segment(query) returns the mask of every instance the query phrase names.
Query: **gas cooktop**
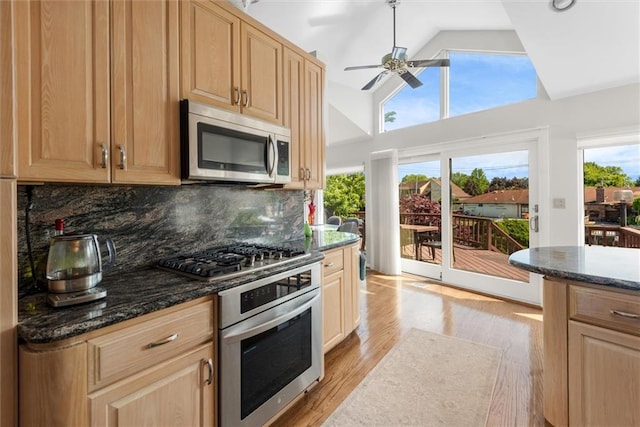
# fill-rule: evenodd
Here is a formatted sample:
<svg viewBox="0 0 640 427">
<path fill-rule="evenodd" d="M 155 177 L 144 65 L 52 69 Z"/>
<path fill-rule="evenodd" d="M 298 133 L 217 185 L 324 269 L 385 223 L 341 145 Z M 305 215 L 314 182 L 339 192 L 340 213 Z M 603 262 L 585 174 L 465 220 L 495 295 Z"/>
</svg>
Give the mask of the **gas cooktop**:
<svg viewBox="0 0 640 427">
<path fill-rule="evenodd" d="M 265 245 L 241 243 L 210 248 L 204 251 L 190 254 L 179 255 L 161 259 L 156 262 L 157 267 L 184 275 L 193 278 L 204 280 L 214 280 L 227 279 L 289 262 L 311 255 L 301 250 L 283 246 Z"/>
</svg>

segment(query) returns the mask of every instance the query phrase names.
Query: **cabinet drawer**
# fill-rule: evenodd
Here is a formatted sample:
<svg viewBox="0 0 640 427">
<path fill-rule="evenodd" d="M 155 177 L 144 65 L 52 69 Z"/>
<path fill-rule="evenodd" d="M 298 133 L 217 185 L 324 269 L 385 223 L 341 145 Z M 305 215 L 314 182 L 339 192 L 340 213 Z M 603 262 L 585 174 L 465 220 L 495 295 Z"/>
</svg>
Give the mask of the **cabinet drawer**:
<svg viewBox="0 0 640 427">
<path fill-rule="evenodd" d="M 343 249 L 339 249 L 330 251 L 324 253 L 325 257 L 323 261 L 323 273 L 324 277 L 339 271 L 343 270 L 344 264 Z"/>
<path fill-rule="evenodd" d="M 569 316 L 571 319 L 581 321 L 640 336 L 640 296 L 631 295 L 626 293 L 607 291 L 598 289 L 586 288 L 575 286 L 569 286 Z"/>
<path fill-rule="evenodd" d="M 214 315 L 213 304 L 210 300 L 191 307 L 169 313 L 96 338 L 88 341 L 89 377 L 89 390 L 92 391 L 139 371 L 175 356 L 213 337 L 214 329 Z"/>
</svg>

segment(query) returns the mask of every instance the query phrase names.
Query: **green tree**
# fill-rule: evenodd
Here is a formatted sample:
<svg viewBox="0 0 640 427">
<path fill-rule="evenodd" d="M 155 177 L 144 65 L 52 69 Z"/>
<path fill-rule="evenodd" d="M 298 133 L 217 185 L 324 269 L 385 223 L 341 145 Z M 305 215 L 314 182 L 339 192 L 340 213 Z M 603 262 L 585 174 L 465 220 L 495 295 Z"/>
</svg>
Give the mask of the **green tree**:
<svg viewBox="0 0 640 427">
<path fill-rule="evenodd" d="M 459 187 L 463 189 L 464 189 L 466 185 L 470 178 L 470 176 L 466 174 L 458 172 L 454 172 L 451 176 L 451 181 Z"/>
<path fill-rule="evenodd" d="M 384 121 L 385 123 L 389 122 L 391 123 L 395 121 L 396 119 L 396 112 L 394 111 L 389 111 L 384 114 Z"/>
<path fill-rule="evenodd" d="M 423 174 L 408 174 L 403 177 L 402 180 L 403 183 L 409 182 L 420 181 L 424 181 L 429 180 L 427 176 Z"/>
<path fill-rule="evenodd" d="M 479 168 L 475 168 L 472 172 L 467 182 L 463 188 L 465 192 L 471 195 L 475 196 L 480 194 L 484 194 L 488 189 L 490 184 L 483 170 Z"/>
<path fill-rule="evenodd" d="M 601 185 L 613 187 L 621 187 L 631 185 L 633 184 L 633 180 L 629 176 L 625 174 L 622 168 L 618 166 L 601 166 L 593 162 L 585 162 L 583 167 L 584 175 L 584 186 L 596 186 Z"/>
<path fill-rule="evenodd" d="M 333 214 L 345 218 L 353 215 L 359 211 L 364 210 L 365 204 L 365 181 L 363 173 L 356 173 L 352 174 L 348 174 L 332 175 L 327 177 L 326 189 L 324 191 L 324 207 Z"/>
</svg>

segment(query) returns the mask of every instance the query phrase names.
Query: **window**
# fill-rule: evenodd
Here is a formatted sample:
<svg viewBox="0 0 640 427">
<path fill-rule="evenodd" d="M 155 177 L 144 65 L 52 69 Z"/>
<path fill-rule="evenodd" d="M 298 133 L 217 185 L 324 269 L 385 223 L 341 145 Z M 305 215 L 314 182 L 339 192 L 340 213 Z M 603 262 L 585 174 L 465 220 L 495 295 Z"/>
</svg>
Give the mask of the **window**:
<svg viewBox="0 0 640 427">
<path fill-rule="evenodd" d="M 427 68 L 417 76 L 424 85 L 415 89 L 405 85 L 382 105 L 383 119 L 382 132 L 435 121 L 440 119 L 488 109 L 529 99 L 535 98 L 537 87 L 536 73 L 527 55 L 452 51 L 443 53 L 451 62 L 447 72 L 442 72 L 440 67 Z M 441 108 L 448 96 L 440 91 L 441 86 L 447 88 L 449 101 L 448 108 Z"/>
</svg>

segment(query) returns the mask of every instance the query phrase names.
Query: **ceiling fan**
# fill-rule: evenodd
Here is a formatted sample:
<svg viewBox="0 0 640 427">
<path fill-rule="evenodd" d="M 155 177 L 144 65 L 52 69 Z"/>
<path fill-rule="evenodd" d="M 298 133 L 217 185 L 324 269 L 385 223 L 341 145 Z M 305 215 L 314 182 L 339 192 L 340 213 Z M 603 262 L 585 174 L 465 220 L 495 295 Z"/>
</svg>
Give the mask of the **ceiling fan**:
<svg viewBox="0 0 640 427">
<path fill-rule="evenodd" d="M 397 74 L 414 89 L 423 85 L 410 71 L 409 68 L 420 68 L 434 66 L 450 66 L 450 59 L 407 60 L 406 49 L 408 48 L 396 46 L 396 8 L 399 4 L 400 0 L 386 0 L 393 10 L 393 47 L 391 52 L 382 57 L 381 64 L 377 65 L 367 65 L 346 67 L 344 71 L 374 68 L 384 68 L 385 70 L 380 73 L 365 85 L 361 90 L 369 90 L 388 73 L 392 72 Z"/>
</svg>

